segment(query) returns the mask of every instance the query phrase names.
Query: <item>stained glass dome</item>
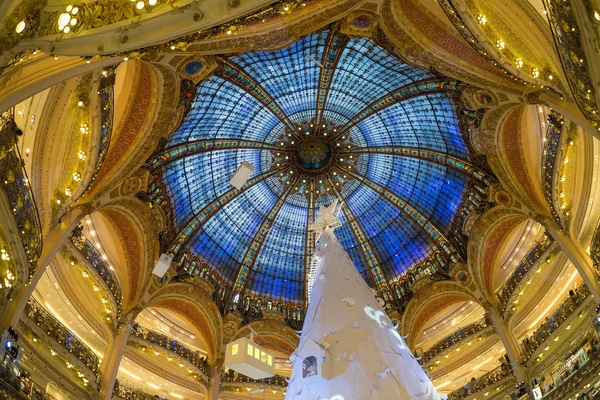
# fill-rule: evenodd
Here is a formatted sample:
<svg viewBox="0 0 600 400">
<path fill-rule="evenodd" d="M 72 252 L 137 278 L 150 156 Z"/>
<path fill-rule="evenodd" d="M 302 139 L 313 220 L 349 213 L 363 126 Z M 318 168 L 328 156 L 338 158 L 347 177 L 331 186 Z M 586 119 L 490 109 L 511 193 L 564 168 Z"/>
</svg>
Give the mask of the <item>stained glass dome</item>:
<svg viewBox="0 0 600 400">
<path fill-rule="evenodd" d="M 309 35 L 282 49 L 270 52 L 250 52 L 217 59 L 217 67 L 210 76 L 198 83 L 187 115 L 156 160 L 173 214 L 174 235 L 170 252 L 177 257 L 186 252 L 209 266 L 232 291 L 299 304 L 306 300 L 308 275 L 315 236 L 306 229 L 316 216 L 320 205 L 329 205 L 336 197 L 342 202 L 341 227 L 335 232 L 369 286 L 390 293 L 406 271 L 426 262 L 451 263 L 462 257 L 452 225 L 471 180 L 481 177 L 472 164 L 459 125 L 455 97 L 457 82 L 403 62 L 388 46 L 366 37 L 349 37 L 332 28 Z M 230 186 L 229 179 L 244 160 L 254 165 L 253 175 L 240 191 Z"/>
</svg>

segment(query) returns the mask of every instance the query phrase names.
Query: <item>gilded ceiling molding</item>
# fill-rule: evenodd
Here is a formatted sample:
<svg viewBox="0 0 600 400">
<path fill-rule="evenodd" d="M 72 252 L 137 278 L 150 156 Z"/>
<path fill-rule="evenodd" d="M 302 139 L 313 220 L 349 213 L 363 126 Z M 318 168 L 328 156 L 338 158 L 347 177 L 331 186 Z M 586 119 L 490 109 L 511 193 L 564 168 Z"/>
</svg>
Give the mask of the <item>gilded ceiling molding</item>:
<svg viewBox="0 0 600 400">
<path fill-rule="evenodd" d="M 474 295 L 467 289 L 454 282 L 448 281 L 443 281 L 423 286 L 421 290 L 416 291 L 413 297 L 409 302 L 402 317 L 401 325 L 399 329 L 402 335 L 408 335 L 407 343 L 410 348 L 414 348 L 416 338 L 423 328 L 427 321 L 446 308 L 456 303 L 471 301 L 478 301 Z"/>
<path fill-rule="evenodd" d="M 593 80 L 599 78 L 593 65 L 598 62 L 598 42 L 591 40 L 583 40 L 584 36 L 583 32 L 595 32 L 596 40 L 598 37 L 597 28 L 592 24 L 596 22 L 598 13 L 590 5 L 589 1 L 580 2 L 563 0 L 544 0 L 544 4 L 558 53 L 572 93 L 578 106 L 587 120 L 600 132 L 600 111 L 598 103 L 598 84 Z M 579 13 L 575 11 L 582 2 L 587 9 L 587 13 Z"/>
<path fill-rule="evenodd" d="M 516 80 L 525 84 L 545 86 L 556 87 L 564 93 L 566 89 L 560 80 L 560 76 L 547 60 L 541 60 L 521 37 L 516 28 L 502 18 L 501 13 L 496 11 L 493 3 L 470 0 L 438 0 L 439 4 L 462 37 L 485 59 L 500 70 L 511 75 Z M 551 35 L 546 26 L 540 24 L 538 13 L 534 10 L 527 11 L 519 7 L 531 22 L 527 28 L 527 34 L 539 34 L 543 39 L 538 37 L 536 44 L 538 44 Z M 503 3 L 501 7 L 505 13 L 507 8 L 511 6 L 507 3 Z M 554 47 L 546 43 L 548 49 L 554 55 Z"/>
<path fill-rule="evenodd" d="M 209 347 L 210 359 L 211 365 L 221 350 L 221 346 L 224 334 L 223 323 L 220 312 L 213 300 L 212 295 L 204 285 L 184 283 L 170 283 L 159 289 L 149 300 L 145 307 L 163 307 L 183 316 L 187 319 L 201 332 Z"/>
<path fill-rule="evenodd" d="M 124 195 L 104 205 L 96 211 L 109 218 L 115 229 L 120 234 L 124 249 L 129 251 L 123 255 L 128 258 L 130 252 L 135 260 L 130 260 L 126 270 L 129 274 L 130 290 L 125 309 L 133 307 L 150 282 L 152 277 L 151 271 L 160 254 L 159 234 L 165 225 L 162 214 L 151 209 L 145 203 L 133 196 L 137 192 L 145 190 L 145 185 L 139 184 L 136 174 L 126 180 L 119 191 Z M 138 248 L 140 257 L 139 262 L 135 261 Z M 127 267 L 116 265 L 116 268 Z"/>
<path fill-rule="evenodd" d="M 57 279 L 61 289 L 65 294 L 72 307 L 76 310 L 103 340 L 108 341 L 112 334 L 109 324 L 102 316 L 106 315 L 105 310 L 106 306 L 101 301 L 103 291 L 108 291 L 105 285 L 101 281 L 97 280 L 93 274 L 89 277 L 90 282 L 81 281 L 85 279 L 80 273 L 80 269 L 74 266 L 70 262 L 73 256 L 71 256 L 68 243 L 57 255 L 53 264 L 52 270 Z M 102 289 L 94 296 L 88 296 L 87 293 L 92 292 L 94 285 Z M 92 301 L 95 305 L 94 309 L 91 309 L 85 305 L 91 303 Z M 111 311 L 110 316 L 116 316 L 114 307 Z M 112 297 L 107 292 L 106 297 Z"/>
<path fill-rule="evenodd" d="M 517 154 L 511 157 L 520 157 L 519 143 L 510 144 L 510 136 L 515 143 L 515 137 L 521 129 L 521 120 L 518 115 L 525 105 L 523 103 L 507 102 L 499 105 L 486 112 L 481 122 L 477 141 L 479 149 L 486 155 L 490 168 L 507 191 L 516 198 L 512 200 L 512 207 L 527 209 L 529 214 L 538 213 L 544 215 L 549 214 L 549 209 L 545 201 L 538 200 L 534 203 L 529 196 L 534 193 L 529 186 L 525 192 L 520 181 L 514 176 L 513 169 L 508 163 L 507 157 L 502 153 L 503 143 L 507 143 Z M 515 109 L 518 114 L 512 114 L 511 124 L 506 124 L 507 119 Z"/>
<path fill-rule="evenodd" d="M 499 147 L 499 154 L 501 154 L 507 168 L 512 174 L 514 180 L 520 185 L 521 189 L 520 193 L 525 194 L 536 210 L 542 210 L 546 213 L 549 209 L 549 205 L 539 197 L 543 196 L 541 186 L 541 177 L 535 180 L 528 171 L 523 154 L 525 150 L 522 143 L 523 127 L 523 115 L 525 111 L 525 106 L 520 106 L 510 111 L 508 115 L 504 119 L 501 126 L 498 145 Z"/>
<path fill-rule="evenodd" d="M 179 100 L 179 79 L 173 71 L 163 65 L 152 64 L 151 67 L 159 81 L 155 84 L 162 83 L 159 90 L 158 100 L 159 104 L 156 106 L 155 117 L 150 128 L 146 131 L 139 134 L 139 139 L 128 154 L 127 159 L 122 163 L 120 168 L 116 171 L 111 172 L 110 182 L 122 182 L 141 166 L 149 157 L 155 149 L 160 139 L 164 137 L 168 137 L 176 127 L 181 119 L 182 109 L 178 104 Z M 111 189 L 111 185 L 106 184 L 95 193 L 95 197 L 99 197 Z M 108 162 L 105 159 L 103 166 Z M 100 181 L 97 178 L 95 182 Z"/>
<path fill-rule="evenodd" d="M 499 207 L 497 206 L 485 212 L 476 219 L 470 229 L 469 234 L 469 239 L 467 247 L 467 258 L 470 273 L 477 285 L 485 295 L 495 303 L 495 298 L 491 291 L 485 289 L 491 287 L 491 280 L 490 271 L 484 269 L 487 267 L 485 263 L 493 263 L 494 251 L 486 253 L 486 249 L 491 246 L 493 249 L 497 249 L 503 236 L 493 234 L 497 227 L 502 225 L 507 220 L 511 222 L 505 226 L 505 233 L 517 224 L 528 218 L 523 212 L 513 208 Z"/>
<path fill-rule="evenodd" d="M 170 371 L 162 365 L 151 358 L 156 356 L 152 355 L 147 355 L 146 352 L 141 352 L 135 347 L 136 343 L 135 339 L 130 339 L 125 349 L 124 356 L 131 360 L 136 364 L 141 365 L 151 373 L 160 377 L 178 386 L 180 386 L 188 390 L 202 393 L 205 397 L 208 392 L 208 385 L 205 384 L 202 379 L 194 379 L 193 376 L 188 377 L 182 377 L 179 373 Z M 147 399 L 154 399 L 148 395 Z M 158 351 L 165 349 L 157 348 Z M 201 378 L 201 374 L 197 376 Z"/>
<path fill-rule="evenodd" d="M 133 69 L 134 82 L 128 95 L 123 117 L 118 121 L 114 121 L 115 124 L 107 154 L 94 181 L 83 198 L 88 198 L 95 195 L 101 187 L 106 186 L 109 180 L 115 181 L 116 172 L 125 166 L 132 172 L 130 161 L 133 154 L 137 153 L 140 145 L 145 140 L 157 109 L 161 105 L 158 86 L 159 80 L 150 64 L 138 61 L 131 61 L 124 67 Z M 127 96 L 127 93 L 120 93 L 119 96 Z M 125 74 L 129 71 L 125 70 L 120 72 Z"/>
<path fill-rule="evenodd" d="M 491 89 L 508 90 L 519 93 L 525 90 L 525 86 L 511 80 L 483 58 L 461 38 L 453 35 L 431 14 L 413 0 L 385 0 L 380 13 L 381 25 L 388 38 L 394 43 L 396 52 L 403 58 L 414 64 L 427 68 L 432 67 L 450 77 Z M 419 39 L 424 43 L 430 43 L 431 47 L 420 44 Z"/>
<path fill-rule="evenodd" d="M 117 240 L 121 242 L 121 248 L 127 250 L 122 256 L 127 260 L 126 265 L 115 265 L 116 270 L 129 275 L 129 288 L 127 298 L 123 298 L 123 309 L 127 310 L 135 305 L 143 287 L 145 273 L 144 269 L 146 257 L 144 253 L 145 248 L 144 241 L 144 237 L 146 233 L 135 218 L 128 212 L 130 211 L 115 207 L 108 207 L 98 211 L 111 225 L 114 231 L 114 235 L 111 235 L 113 240 Z M 149 253 L 147 257 L 153 257 Z"/>
</svg>

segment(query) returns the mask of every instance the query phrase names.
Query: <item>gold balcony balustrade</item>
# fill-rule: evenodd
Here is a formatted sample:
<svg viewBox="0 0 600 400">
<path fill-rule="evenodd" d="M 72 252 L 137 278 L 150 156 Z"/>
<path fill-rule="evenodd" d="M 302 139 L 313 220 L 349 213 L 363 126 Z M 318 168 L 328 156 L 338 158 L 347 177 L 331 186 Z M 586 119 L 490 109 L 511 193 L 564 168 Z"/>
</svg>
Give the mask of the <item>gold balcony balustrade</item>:
<svg viewBox="0 0 600 400">
<path fill-rule="evenodd" d="M 275 375 L 272 377 L 261 379 L 253 379 L 244 375 L 231 370 L 227 372 L 223 373 L 221 378 L 222 382 L 222 390 L 233 391 L 241 387 L 253 387 L 266 388 L 278 390 L 285 390 L 288 384 L 285 377 L 279 375 Z"/>
<path fill-rule="evenodd" d="M 520 286 L 524 278 L 528 273 L 555 241 L 550 235 L 545 232 L 542 238 L 535 243 L 535 244 L 521 260 L 504 284 L 497 293 L 499 304 L 500 312 L 504 315 L 511 299 L 515 294 Z"/>
<path fill-rule="evenodd" d="M 10 113 L 0 114 L 0 186 L 6 193 L 10 207 L 14 215 L 19 237 L 28 262 L 28 280 L 32 277 L 37 269 L 37 262 L 42 252 L 42 231 L 38 212 L 30 185 L 17 144 L 17 136 L 19 131 Z"/>
<path fill-rule="evenodd" d="M 31 299 L 28 303 L 25 309 L 26 315 L 51 338 L 57 343 L 71 353 L 91 370 L 96 377 L 100 376 L 99 360 L 95 353 L 72 332 L 49 313 L 35 300 Z"/>
<path fill-rule="evenodd" d="M 447 395 L 449 400 L 461 400 L 473 394 L 480 392 L 489 387 L 507 378 L 514 376 L 512 369 L 508 364 L 502 364 L 502 365 L 482 376 L 469 382 L 462 387 Z"/>
<path fill-rule="evenodd" d="M 557 156 L 559 160 L 561 153 L 560 149 L 562 128 L 564 121 L 562 116 L 552 110 L 548 116 L 548 123 L 546 131 L 546 140 L 544 144 L 542 167 L 542 184 L 544 195 L 550 206 L 551 212 L 555 219 L 560 223 L 561 216 L 559 214 L 560 206 L 557 206 L 558 194 L 555 188 L 557 187 L 558 172 L 563 162 L 557 162 Z"/>
<path fill-rule="evenodd" d="M 581 393 L 586 382 L 595 380 L 600 372 L 600 351 L 595 351 L 588 354 L 589 360 L 574 372 L 565 380 L 544 395 L 544 399 L 551 400 L 563 400 L 568 398 L 572 395 L 571 391 L 577 391 L 577 393 Z"/>
<path fill-rule="evenodd" d="M 71 241 L 81 254 L 89 263 L 97 273 L 100 278 L 105 282 L 110 291 L 110 293 L 113 297 L 117 306 L 117 320 L 119 319 L 122 311 L 122 293 L 119 281 L 107 262 L 103 259 L 101 255 L 89 240 L 83 235 L 82 231 L 83 227 L 80 225 L 75 228 L 70 236 Z"/>
<path fill-rule="evenodd" d="M 524 358 L 528 360 L 544 342 L 547 339 L 556 331 L 560 328 L 561 324 L 567 320 L 588 297 L 590 293 L 589 289 L 584 284 L 576 290 L 573 293 L 552 315 L 547 318 L 533 334 L 532 336 L 523 340 L 521 344 Z"/>
<path fill-rule="evenodd" d="M 437 342 L 426 351 L 423 354 L 419 361 L 422 366 L 427 366 L 433 362 L 437 357 L 443 355 L 446 351 L 467 340 L 470 339 L 487 330 L 493 330 L 493 326 L 490 319 L 487 316 L 473 323 L 459 329 Z"/>
<path fill-rule="evenodd" d="M 136 326 L 132 334 L 137 338 L 159 346 L 176 355 L 186 360 L 199 369 L 205 376 L 205 380 L 208 381 L 211 374 L 212 367 L 210 366 L 207 358 L 199 354 L 199 352 L 195 351 L 174 339 L 163 334 L 138 326 Z"/>
<path fill-rule="evenodd" d="M 116 380 L 113 390 L 113 395 L 120 399 L 131 400 L 154 400 L 158 398 L 153 395 L 149 394 L 124 381 Z"/>
</svg>

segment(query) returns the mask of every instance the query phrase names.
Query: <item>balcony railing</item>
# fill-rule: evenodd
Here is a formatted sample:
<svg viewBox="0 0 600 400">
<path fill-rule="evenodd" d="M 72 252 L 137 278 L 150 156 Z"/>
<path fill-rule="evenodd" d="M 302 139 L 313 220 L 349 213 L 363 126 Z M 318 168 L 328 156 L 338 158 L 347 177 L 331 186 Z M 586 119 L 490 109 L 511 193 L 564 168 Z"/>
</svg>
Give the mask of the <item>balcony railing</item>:
<svg viewBox="0 0 600 400">
<path fill-rule="evenodd" d="M 590 254 L 595 268 L 598 274 L 600 271 L 600 224 L 598 224 L 592 238 L 590 246 Z"/>
<path fill-rule="evenodd" d="M 132 333 L 138 338 L 142 339 L 156 345 L 160 346 L 169 351 L 174 353 L 188 361 L 194 365 L 208 377 L 211 377 L 211 367 L 206 358 L 201 356 L 199 353 L 169 337 L 163 334 L 138 326 Z"/>
<path fill-rule="evenodd" d="M 499 304 L 501 313 L 504 314 L 510 299 L 520 285 L 523 279 L 531 269 L 538 261 L 550 246 L 554 243 L 554 239 L 546 233 L 544 233 L 543 237 L 538 241 L 536 243 L 522 259 L 506 281 L 500 292 L 497 295 L 499 299 Z"/>
<path fill-rule="evenodd" d="M 590 292 L 587 286 L 583 285 L 578 288 L 551 316 L 547 318 L 533 334 L 530 338 L 527 338 L 521 343 L 525 359 L 527 359 L 557 330 L 558 330 L 562 323 L 568 319 L 574 312 L 585 300 L 589 296 Z"/>
<path fill-rule="evenodd" d="M 87 366 L 97 377 L 100 372 L 99 365 L 99 360 L 95 353 L 74 334 L 49 313 L 35 300 L 31 299 L 27 304 L 25 311 L 32 321 L 44 331 L 51 338 L 71 353 Z"/>
<path fill-rule="evenodd" d="M 592 378 L 592 376 L 597 377 L 597 376 L 594 372 L 600 368 L 600 353 L 597 351 L 589 355 L 589 359 L 586 363 L 573 373 L 557 386 L 547 393 L 543 398 L 550 400 L 562 400 L 568 397 L 568 392 L 575 389 L 579 392 L 584 388 L 579 386 L 586 382 L 581 382 L 586 378 Z"/>
<path fill-rule="evenodd" d="M 2 115 L 0 119 L 0 185 L 5 191 L 18 228 L 18 234 L 28 261 L 29 280 L 37 269 L 37 262 L 42 252 L 42 231 L 38 212 L 20 153 L 16 144 L 16 126 L 10 116 Z"/>
<path fill-rule="evenodd" d="M 419 361 L 420 365 L 427 365 L 437 357 L 455 345 L 463 341 L 476 335 L 492 325 L 490 319 L 485 317 L 456 331 L 437 342 L 425 352 Z"/>
<path fill-rule="evenodd" d="M 109 288 L 117 306 L 117 321 L 122 313 L 122 293 L 119 282 L 115 274 L 109 267 L 108 263 L 103 259 L 101 255 L 87 238 L 82 233 L 82 227 L 81 225 L 75 228 L 70 236 L 71 241 L 81 254 L 90 264 Z"/>
<path fill-rule="evenodd" d="M 115 72 L 116 66 L 103 69 L 103 77 L 101 78 L 100 89 L 98 92 L 101 123 L 101 128 L 98 146 L 98 157 L 94 166 L 91 177 L 85 190 L 89 189 L 96 178 L 105 159 L 108 152 L 113 126 L 114 106 L 114 94 Z"/>
<path fill-rule="evenodd" d="M 272 377 L 261 379 L 253 379 L 244 375 L 230 370 L 222 375 L 221 379 L 223 383 L 228 383 L 260 386 L 261 387 L 268 387 L 276 389 L 285 389 L 288 384 L 285 377 L 279 375 L 275 375 Z"/>
<path fill-rule="evenodd" d="M 557 165 L 556 161 L 559 150 L 561 136 L 563 123 L 563 119 L 561 115 L 555 112 L 551 112 L 548 116 L 548 125 L 546 131 L 546 140 L 544 144 L 542 168 L 542 185 L 545 198 L 551 206 L 551 212 L 556 219 L 560 221 L 559 216 L 554 207 L 555 197 L 553 193 L 555 185 L 554 179 L 556 169 L 560 166 L 561 162 Z"/>
<path fill-rule="evenodd" d="M 482 376 L 468 383 L 464 386 L 447 395 L 449 400 L 461 400 L 473 394 L 477 393 L 506 378 L 513 376 L 513 372 L 508 364 L 502 364 L 502 365 Z"/>
<path fill-rule="evenodd" d="M 141 390 L 129 385 L 125 382 L 121 382 L 117 379 L 113 388 L 113 395 L 119 398 L 127 400 L 155 400 L 158 398 L 153 395 L 146 393 Z"/>
</svg>

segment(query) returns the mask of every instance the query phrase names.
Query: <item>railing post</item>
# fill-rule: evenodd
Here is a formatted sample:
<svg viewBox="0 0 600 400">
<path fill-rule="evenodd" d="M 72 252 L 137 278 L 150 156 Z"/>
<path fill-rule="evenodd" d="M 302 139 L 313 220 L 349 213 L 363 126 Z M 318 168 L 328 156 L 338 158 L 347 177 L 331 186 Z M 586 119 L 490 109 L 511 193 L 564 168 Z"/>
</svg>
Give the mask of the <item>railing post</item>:
<svg viewBox="0 0 600 400">
<path fill-rule="evenodd" d="M 116 335 L 110 340 L 105 352 L 100 368 L 101 373 L 100 386 L 100 400 L 111 400 L 115 383 L 121 360 L 126 348 L 128 339 L 133 329 L 132 328 L 133 317 L 131 316 L 117 328 Z"/>
<path fill-rule="evenodd" d="M 47 267 L 79 221 L 86 213 L 87 207 L 79 206 L 69 211 L 44 239 L 41 257 L 38 260 L 38 267 L 32 278 L 27 284 L 14 288 L 6 308 L 0 315 L 0 332 L 2 332 L 10 326 L 16 327 L 21 316 L 32 293 Z"/>
<path fill-rule="evenodd" d="M 212 372 L 211 379 L 211 384 L 207 398 L 207 400 L 218 400 L 220 390 L 221 380 L 221 375 L 222 367 L 224 360 L 223 358 L 218 358 L 215 362 Z"/>
</svg>

